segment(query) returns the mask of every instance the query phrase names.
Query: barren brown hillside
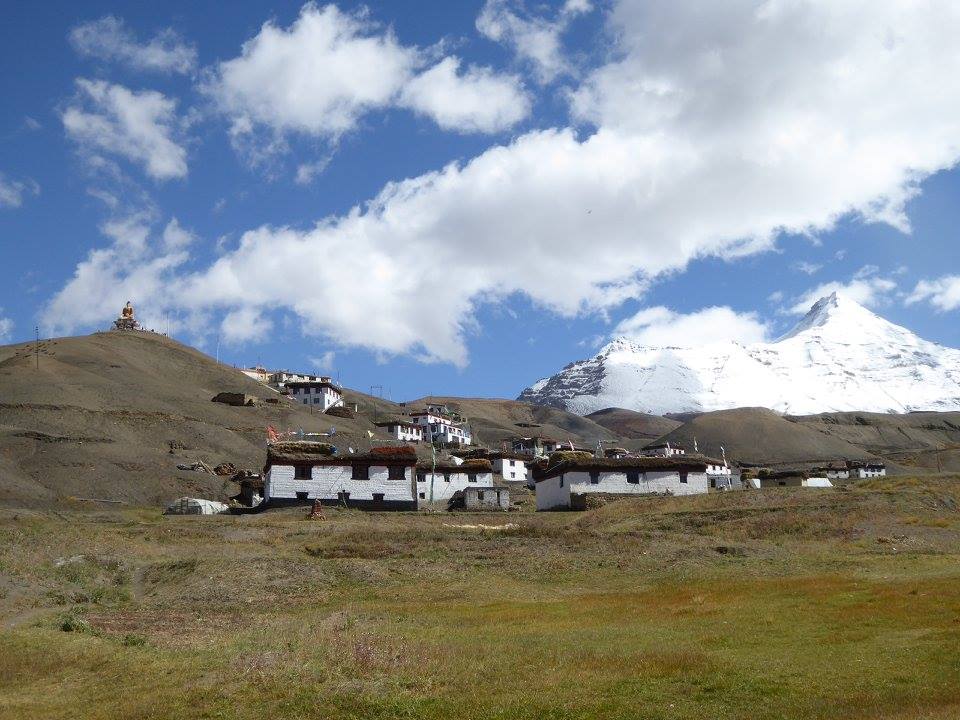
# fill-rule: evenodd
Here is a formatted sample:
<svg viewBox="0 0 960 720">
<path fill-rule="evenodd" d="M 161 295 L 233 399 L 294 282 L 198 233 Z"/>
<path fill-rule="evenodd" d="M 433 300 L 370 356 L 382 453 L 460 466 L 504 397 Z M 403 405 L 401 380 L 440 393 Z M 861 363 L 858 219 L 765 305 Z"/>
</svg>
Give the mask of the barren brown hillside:
<svg viewBox="0 0 960 720">
<path fill-rule="evenodd" d="M 70 496 L 156 504 L 186 493 L 222 498 L 236 490 L 232 484 L 210 474 L 176 470 L 176 465 L 201 460 L 211 465 L 229 461 L 241 467 L 258 468 L 263 464 L 266 426 L 320 432 L 337 427 L 336 445 L 362 444 L 372 424 L 365 418 L 345 419 L 326 416 L 301 408 L 235 370 L 194 349 L 158 334 L 111 332 L 41 342 L 38 370 L 33 344 L 0 347 L 0 502 L 32 505 Z M 259 403 L 253 407 L 234 407 L 210 401 L 222 390 L 278 399 L 278 404 Z"/>
</svg>

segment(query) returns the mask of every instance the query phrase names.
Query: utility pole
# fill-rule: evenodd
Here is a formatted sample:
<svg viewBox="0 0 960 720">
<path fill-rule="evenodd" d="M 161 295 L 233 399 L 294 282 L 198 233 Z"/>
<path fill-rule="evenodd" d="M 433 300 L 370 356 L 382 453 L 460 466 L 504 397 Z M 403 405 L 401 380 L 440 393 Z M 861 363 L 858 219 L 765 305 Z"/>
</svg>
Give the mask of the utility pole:
<svg viewBox="0 0 960 720">
<path fill-rule="evenodd" d="M 216 362 L 218 365 L 220 364 L 219 355 L 220 340 L 219 333 L 217 337 L 216 348 Z"/>
</svg>

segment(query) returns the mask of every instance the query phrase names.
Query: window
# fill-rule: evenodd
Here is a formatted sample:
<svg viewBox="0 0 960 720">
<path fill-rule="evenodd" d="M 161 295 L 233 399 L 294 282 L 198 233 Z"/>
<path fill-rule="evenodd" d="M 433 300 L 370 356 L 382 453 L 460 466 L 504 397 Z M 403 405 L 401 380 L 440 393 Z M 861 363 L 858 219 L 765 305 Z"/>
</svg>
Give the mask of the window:
<svg viewBox="0 0 960 720">
<path fill-rule="evenodd" d="M 352 467 L 352 479 L 357 480 L 369 480 L 369 466 L 360 464 L 354 464 Z"/>
<path fill-rule="evenodd" d="M 680 472 L 680 483 L 682 483 L 686 484 L 688 481 L 688 473 L 686 472 Z"/>
<path fill-rule="evenodd" d="M 444 475 L 444 481 L 448 483 L 451 481 L 450 473 L 449 472 L 445 472 Z"/>
<path fill-rule="evenodd" d="M 515 461 L 513 460 L 509 460 L 509 465 L 510 467 L 514 467 L 515 465 Z"/>
<path fill-rule="evenodd" d="M 338 494 L 338 498 L 339 502 L 346 504 L 350 498 L 350 492 L 346 491 L 340 491 Z"/>
<path fill-rule="evenodd" d="M 515 477 L 515 472 L 511 472 L 510 475 L 511 479 L 514 479 Z"/>
<path fill-rule="evenodd" d="M 473 473 L 469 473 L 471 474 L 468 474 L 468 482 L 472 483 L 476 483 L 477 481 L 477 475 Z"/>
<path fill-rule="evenodd" d="M 640 475 L 639 471 L 629 471 L 626 473 L 627 479 L 627 483 L 634 484 L 638 484 Z"/>
<path fill-rule="evenodd" d="M 397 465 L 388 467 L 388 480 L 404 480 L 406 477 L 405 470 L 407 469 L 401 465 Z"/>
<path fill-rule="evenodd" d="M 304 501 L 308 499 L 308 492 L 296 492 L 295 494 L 297 500 Z"/>
<path fill-rule="evenodd" d="M 425 499 L 426 495 L 425 496 L 425 492 L 420 492 L 419 495 L 419 499 Z"/>
<path fill-rule="evenodd" d="M 417 482 L 426 482 L 426 473 L 424 472 L 418 472 L 417 475 Z"/>
<path fill-rule="evenodd" d="M 591 484 L 599 484 L 599 472 L 597 471 L 591 471 L 590 474 L 590 480 Z"/>
<path fill-rule="evenodd" d="M 305 398 L 305 399 L 302 400 L 303 405 L 304 404 L 308 404 L 309 402 L 309 400 Z"/>
<path fill-rule="evenodd" d="M 309 466 L 294 466 L 294 479 L 301 480 L 308 480 L 312 478 L 312 468 Z"/>
<path fill-rule="evenodd" d="M 477 492 L 477 496 L 479 501 L 483 501 L 484 499 L 484 491 L 481 490 Z"/>
<path fill-rule="evenodd" d="M 319 398 L 315 397 L 313 399 L 313 404 L 319 404 L 320 400 Z"/>
<path fill-rule="evenodd" d="M 376 503 L 382 503 L 384 500 L 384 493 L 374 493 L 372 494 L 373 502 Z"/>
</svg>

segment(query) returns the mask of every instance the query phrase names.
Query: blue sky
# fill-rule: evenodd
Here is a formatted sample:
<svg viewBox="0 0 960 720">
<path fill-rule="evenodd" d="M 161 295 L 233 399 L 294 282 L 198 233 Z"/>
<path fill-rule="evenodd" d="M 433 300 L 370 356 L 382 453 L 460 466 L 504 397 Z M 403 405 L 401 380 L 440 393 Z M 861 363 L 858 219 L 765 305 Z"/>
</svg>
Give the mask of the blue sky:
<svg viewBox="0 0 960 720">
<path fill-rule="evenodd" d="M 954 233 L 959 221 L 960 94 L 950 69 L 960 63 L 957 9 L 946 3 L 905 11 L 895 3 L 836 2 L 770 7 L 744 0 L 721 10 L 695 3 L 490 1 L 469 3 L 233 3 L 229 13 L 212 4 L 22 3 L 7 9 L 0 35 L 3 104 L 0 108 L 0 333 L 5 343 L 30 339 L 37 324 L 45 336 L 105 329 L 127 298 L 150 324 L 235 364 L 322 370 L 361 390 L 379 384 L 395 400 L 437 394 L 509 397 L 624 331 L 643 342 L 661 342 L 677 322 L 719 305 L 726 315 L 703 315 L 702 340 L 775 338 L 820 294 L 837 288 L 930 340 L 959 347 L 960 271 Z"/>
</svg>

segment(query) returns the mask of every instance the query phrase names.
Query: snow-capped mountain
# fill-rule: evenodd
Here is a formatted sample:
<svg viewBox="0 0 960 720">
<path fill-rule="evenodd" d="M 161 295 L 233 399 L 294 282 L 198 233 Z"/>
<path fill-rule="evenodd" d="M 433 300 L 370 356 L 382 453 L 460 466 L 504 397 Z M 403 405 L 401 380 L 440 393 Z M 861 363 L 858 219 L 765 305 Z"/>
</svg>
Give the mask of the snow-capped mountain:
<svg viewBox="0 0 960 720">
<path fill-rule="evenodd" d="M 624 338 L 616 338 L 591 359 L 574 362 L 555 375 L 539 381 L 519 395 L 519 400 L 558 407 L 583 415 L 606 407 L 620 407 L 650 413 L 705 411 L 760 405 L 783 413 L 800 414 L 854 410 L 885 412 L 960 409 L 960 351 L 926 341 L 913 333 L 882 318 L 847 297 L 836 293 L 818 300 L 803 319 L 787 334 L 772 342 L 745 345 L 734 342 L 685 347 L 656 347 L 639 345 Z"/>
</svg>

